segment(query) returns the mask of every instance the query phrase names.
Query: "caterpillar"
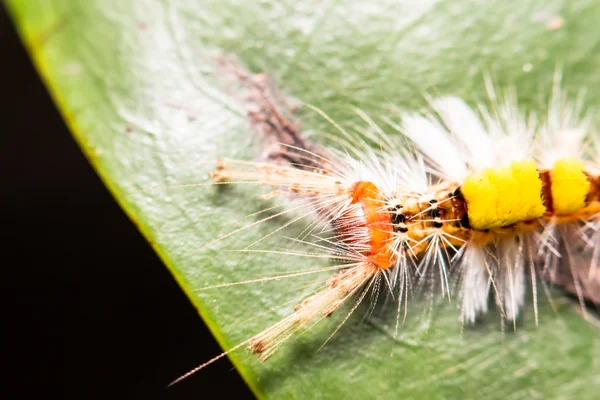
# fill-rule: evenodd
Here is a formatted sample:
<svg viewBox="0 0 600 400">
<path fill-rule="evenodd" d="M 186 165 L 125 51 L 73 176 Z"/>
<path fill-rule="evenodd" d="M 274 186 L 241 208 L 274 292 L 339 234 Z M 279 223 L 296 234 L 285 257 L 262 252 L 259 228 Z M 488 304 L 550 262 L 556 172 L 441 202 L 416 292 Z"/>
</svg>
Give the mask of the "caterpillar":
<svg viewBox="0 0 600 400">
<path fill-rule="evenodd" d="M 216 183 L 231 182 L 252 183 L 269 189 L 260 197 L 266 200 L 276 197 L 300 201 L 306 212 L 301 216 L 328 228 L 318 248 L 337 263 L 331 270 L 335 271 L 321 290 L 300 302 L 289 316 L 228 351 L 244 346 L 264 361 L 297 332 L 324 318 L 355 297 L 352 313 L 368 294 L 387 288 L 397 300 L 396 331 L 410 294 L 419 287 L 438 288 L 444 296 L 458 295 L 461 323 L 471 324 L 488 311 L 491 297 L 505 320 L 515 324 L 526 299 L 527 285 L 531 284 L 537 322 L 537 280 L 554 283 L 577 296 L 585 313 L 585 302 L 600 303 L 600 146 L 593 134 L 591 113 L 584 114 L 581 102 L 569 101 L 561 89 L 558 75 L 545 118 L 523 112 L 514 94 L 508 94 L 499 101 L 492 84 L 486 81 L 490 102 L 473 108 L 458 97 L 430 99 L 431 108 L 421 113 L 403 112 L 398 122 L 384 117 L 385 125 L 406 139 L 404 144 L 393 141 L 383 128 L 360 110 L 356 110 L 368 128 L 350 133 L 317 108 L 309 107 L 328 121 L 339 133 L 342 149 L 322 148 L 303 137 L 297 125 L 290 123 L 279 109 L 262 75 L 243 77 L 251 84 L 250 99 L 253 105 L 247 116 L 266 143 L 265 162 L 219 159 L 211 176 Z M 225 352 L 179 378 L 177 382 L 229 353 Z"/>
</svg>

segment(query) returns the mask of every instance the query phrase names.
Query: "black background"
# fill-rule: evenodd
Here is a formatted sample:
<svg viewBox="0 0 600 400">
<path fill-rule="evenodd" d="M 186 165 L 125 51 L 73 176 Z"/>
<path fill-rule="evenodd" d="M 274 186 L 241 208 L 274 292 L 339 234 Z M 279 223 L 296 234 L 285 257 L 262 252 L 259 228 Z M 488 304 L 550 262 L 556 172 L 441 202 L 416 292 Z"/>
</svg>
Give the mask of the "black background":
<svg viewBox="0 0 600 400">
<path fill-rule="evenodd" d="M 156 255 L 109 194 L 73 140 L 40 80 L 2 5 L 0 5 L 1 102 L 0 185 L 2 247 L 2 292 L 7 298 L 3 303 L 3 356 L 0 361 L 9 374 L 3 373 L 4 389 L 23 397 L 34 392 L 47 398 L 53 395 L 71 399 L 122 398 L 254 398 L 228 360 L 218 362 L 195 376 L 169 389 L 164 388 L 171 380 L 221 351 L 195 310 Z"/>
</svg>

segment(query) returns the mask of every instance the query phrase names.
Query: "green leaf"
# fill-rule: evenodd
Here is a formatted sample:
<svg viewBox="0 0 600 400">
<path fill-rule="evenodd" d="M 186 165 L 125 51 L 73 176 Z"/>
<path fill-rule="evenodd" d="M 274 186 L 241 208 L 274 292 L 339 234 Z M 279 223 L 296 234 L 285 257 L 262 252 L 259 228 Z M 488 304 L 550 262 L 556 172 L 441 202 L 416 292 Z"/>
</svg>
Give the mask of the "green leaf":
<svg viewBox="0 0 600 400">
<path fill-rule="evenodd" d="M 218 60 L 233 56 L 253 72 L 267 72 L 286 93 L 314 105 L 344 124 L 361 123 L 349 106 L 357 106 L 374 118 L 385 116 L 390 104 L 413 109 L 425 104 L 422 94 L 454 94 L 471 101 L 484 97 L 483 76 L 489 72 L 500 89 L 514 85 L 524 105 L 534 108 L 549 95 L 556 68 L 564 70 L 563 84 L 573 93 L 587 88 L 587 104 L 600 105 L 600 3 L 594 0 L 446 1 L 277 1 L 215 0 L 211 1 L 57 0 L 11 0 L 7 3 L 36 64 L 80 146 L 127 213 L 152 244 L 224 348 L 229 348 L 282 318 L 315 286 L 313 276 L 197 292 L 196 288 L 329 265 L 305 258 L 234 252 L 281 225 L 285 218 L 260 225 L 203 249 L 203 245 L 258 218 L 243 218 L 263 208 L 259 188 L 240 186 L 221 189 L 204 186 L 141 193 L 140 188 L 208 182 L 209 162 L 220 156 L 252 159 L 253 140 L 241 104 L 224 88 Z M 531 303 L 515 330 L 502 331 L 493 314 L 475 327 L 461 329 L 454 304 L 437 308 L 430 317 L 424 304 L 413 303 L 410 315 L 397 338 L 393 339 L 394 312 L 380 312 L 361 324 L 364 311 L 356 313 L 323 349 L 316 352 L 344 316 L 342 310 L 284 348 L 264 365 L 239 350 L 230 356 L 256 395 L 262 398 L 595 398 L 600 388 L 600 332 L 577 314 L 577 308 L 558 296 L 555 313 L 542 301 L 539 326 L 535 325 Z M 327 122 L 306 107 L 300 113 L 305 131 L 335 132 Z M 280 236 L 296 236 L 303 226 L 283 230 L 260 245 L 263 249 L 290 245 Z"/>
</svg>

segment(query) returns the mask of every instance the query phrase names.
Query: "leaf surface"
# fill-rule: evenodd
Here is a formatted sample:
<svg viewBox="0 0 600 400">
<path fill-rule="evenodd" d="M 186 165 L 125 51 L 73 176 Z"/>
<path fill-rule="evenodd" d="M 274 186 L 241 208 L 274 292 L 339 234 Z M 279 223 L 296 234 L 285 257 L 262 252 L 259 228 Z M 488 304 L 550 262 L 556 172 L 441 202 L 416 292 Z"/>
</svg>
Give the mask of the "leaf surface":
<svg viewBox="0 0 600 400">
<path fill-rule="evenodd" d="M 264 208 L 259 189 L 246 185 L 217 188 L 209 185 L 210 163 L 217 157 L 252 159 L 256 154 L 243 106 L 223 81 L 221 60 L 236 57 L 249 71 L 268 73 L 283 91 L 321 109 L 342 125 L 362 124 L 352 107 L 356 106 L 374 118 L 387 117 L 392 105 L 412 110 L 427 104 L 424 95 L 458 95 L 471 102 L 486 98 L 483 76 L 490 73 L 499 88 L 515 87 L 523 104 L 533 110 L 549 97 L 556 68 L 564 71 L 563 85 L 573 94 L 587 88 L 586 104 L 600 105 L 600 3 L 591 0 L 482 2 L 469 0 L 400 2 L 394 1 L 268 1 L 50 0 L 46 1 L 8 0 L 8 6 L 36 64 L 79 145 L 124 209 L 156 250 L 226 350 L 286 316 L 315 285 L 315 276 L 198 291 L 202 287 L 327 266 L 327 261 L 273 254 L 235 252 L 290 220 L 279 217 L 206 247 L 213 239 L 259 219 L 247 216 Z M 361 324 L 365 310 L 359 309 L 323 349 L 319 348 L 344 317 L 343 310 L 288 344 L 264 365 L 240 350 L 230 356 L 258 398 L 477 398 L 500 399 L 541 398 L 594 398 L 600 388 L 600 334 L 597 327 L 581 318 L 574 306 L 560 297 L 555 298 L 556 313 L 542 300 L 539 326 L 535 326 L 531 300 L 516 330 L 502 331 L 494 314 L 476 326 L 461 329 L 455 304 L 436 307 L 430 316 L 426 305 L 413 303 L 406 323 L 394 340 L 395 312 L 381 311 Z M 306 225 L 295 224 L 266 239 L 258 248 L 307 250 L 282 238 L 297 236 Z M 316 113 L 305 107 L 300 112 L 303 128 L 319 140 L 319 133 L 335 134 L 335 129 Z M 182 184 L 200 184 L 194 187 L 144 192 L 138 190 Z"/>
</svg>

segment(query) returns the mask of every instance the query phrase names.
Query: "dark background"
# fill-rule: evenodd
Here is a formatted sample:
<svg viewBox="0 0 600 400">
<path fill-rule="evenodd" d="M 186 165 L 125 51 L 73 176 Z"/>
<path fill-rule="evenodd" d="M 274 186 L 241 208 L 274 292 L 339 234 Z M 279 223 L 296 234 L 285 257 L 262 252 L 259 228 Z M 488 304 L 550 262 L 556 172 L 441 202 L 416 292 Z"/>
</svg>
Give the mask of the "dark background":
<svg viewBox="0 0 600 400">
<path fill-rule="evenodd" d="M 218 354 L 221 350 L 191 304 L 162 263 L 107 191 L 73 140 L 39 78 L 2 5 L 0 3 L 0 60 L 1 92 L 0 192 L 2 245 L 2 291 L 6 298 L 2 306 L 3 356 L 0 361 L 9 375 L 3 373 L 3 388 L 23 399 L 27 393 L 71 399 L 121 398 L 254 398 L 228 360 L 220 361 L 193 377 L 169 389 L 164 388 L 171 380 Z"/>
</svg>

